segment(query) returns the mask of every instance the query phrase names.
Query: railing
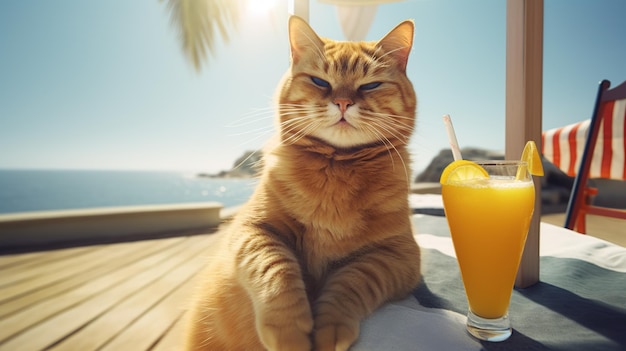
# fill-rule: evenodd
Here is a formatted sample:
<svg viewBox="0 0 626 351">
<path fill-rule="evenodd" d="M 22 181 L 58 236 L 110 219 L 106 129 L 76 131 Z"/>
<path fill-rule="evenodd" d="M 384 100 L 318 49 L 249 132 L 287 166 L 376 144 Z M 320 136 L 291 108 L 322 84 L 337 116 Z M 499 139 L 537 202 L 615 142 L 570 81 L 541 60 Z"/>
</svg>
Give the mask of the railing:
<svg viewBox="0 0 626 351">
<path fill-rule="evenodd" d="M 0 253 L 14 252 L 121 241 L 126 241 L 169 236 L 186 231 L 216 227 L 222 220 L 220 213 L 222 205 L 216 202 L 182 204 L 118 207 L 70 210 L 33 212 L 0 215 Z"/>
</svg>

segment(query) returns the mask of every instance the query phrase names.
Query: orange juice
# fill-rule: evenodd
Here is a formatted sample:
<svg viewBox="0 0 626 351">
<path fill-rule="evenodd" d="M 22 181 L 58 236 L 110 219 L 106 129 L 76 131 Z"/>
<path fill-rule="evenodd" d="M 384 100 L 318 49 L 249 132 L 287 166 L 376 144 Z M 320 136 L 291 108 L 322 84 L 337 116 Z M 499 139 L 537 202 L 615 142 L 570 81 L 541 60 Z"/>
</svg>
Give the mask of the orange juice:
<svg viewBox="0 0 626 351">
<path fill-rule="evenodd" d="M 504 316 L 507 311 L 517 271 L 525 243 L 534 206 L 534 186 L 531 180 L 522 181 L 511 179 L 475 179 L 442 185 L 442 195 L 446 214 L 471 312 L 481 317 L 490 319 Z"/>
</svg>

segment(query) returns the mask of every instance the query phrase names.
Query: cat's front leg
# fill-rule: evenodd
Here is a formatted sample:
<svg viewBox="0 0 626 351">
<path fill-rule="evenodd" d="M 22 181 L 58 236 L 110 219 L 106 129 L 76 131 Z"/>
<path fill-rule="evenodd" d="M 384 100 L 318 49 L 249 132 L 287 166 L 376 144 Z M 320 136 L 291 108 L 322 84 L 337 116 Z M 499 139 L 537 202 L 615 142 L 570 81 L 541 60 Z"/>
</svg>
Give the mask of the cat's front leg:
<svg viewBox="0 0 626 351">
<path fill-rule="evenodd" d="M 313 321 L 308 302 L 294 299 L 288 302 L 276 304 L 268 304 L 265 306 L 257 309 L 256 324 L 260 340 L 267 350 L 274 351 L 310 351 L 312 347 L 311 340 L 311 334 L 313 327 Z"/>
<path fill-rule="evenodd" d="M 348 350 L 351 345 L 355 342 L 359 335 L 360 319 L 350 317 L 341 315 L 340 311 L 335 309 L 335 313 L 330 313 L 326 312 L 322 315 L 315 318 L 315 331 L 314 338 L 316 351 L 343 351 Z"/>
<path fill-rule="evenodd" d="M 311 334 L 313 327 L 313 318 L 302 275 L 300 266 L 294 254 L 283 242 L 263 233 L 256 233 L 243 242 L 240 248 L 237 261 L 240 282 L 248 292 L 254 309 L 255 323 L 259 339 L 265 348 L 272 351 L 311 351 Z"/>
<path fill-rule="evenodd" d="M 356 256 L 348 263 L 331 274 L 314 306 L 315 329 L 314 333 L 315 351 L 337 351 L 348 350 L 358 337 L 361 320 L 385 302 L 404 297 L 417 285 L 420 279 L 420 250 L 411 234 L 387 239 L 386 242 L 376 244 Z"/>
</svg>

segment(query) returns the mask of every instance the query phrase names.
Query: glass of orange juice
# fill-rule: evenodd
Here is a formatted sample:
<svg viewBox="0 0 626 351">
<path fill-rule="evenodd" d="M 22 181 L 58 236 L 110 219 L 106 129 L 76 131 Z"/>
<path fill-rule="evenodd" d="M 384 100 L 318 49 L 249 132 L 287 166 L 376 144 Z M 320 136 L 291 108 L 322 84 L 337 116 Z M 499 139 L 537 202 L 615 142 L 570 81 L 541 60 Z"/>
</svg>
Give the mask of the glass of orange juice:
<svg viewBox="0 0 626 351">
<path fill-rule="evenodd" d="M 467 330 L 474 336 L 482 340 L 495 341 L 505 341 L 512 333 L 508 313 L 510 299 L 534 208 L 535 198 L 534 186 L 527 161 L 455 161 L 444 170 L 441 181 L 444 207 L 460 269 L 469 307 L 467 322 Z"/>
</svg>

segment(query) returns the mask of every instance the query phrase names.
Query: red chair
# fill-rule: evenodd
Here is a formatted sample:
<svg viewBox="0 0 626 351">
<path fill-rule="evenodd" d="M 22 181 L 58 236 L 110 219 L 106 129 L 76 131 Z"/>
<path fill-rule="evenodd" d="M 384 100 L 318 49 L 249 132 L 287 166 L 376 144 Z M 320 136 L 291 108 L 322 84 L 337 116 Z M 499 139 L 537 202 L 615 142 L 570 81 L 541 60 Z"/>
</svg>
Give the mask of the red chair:
<svg viewBox="0 0 626 351">
<path fill-rule="evenodd" d="M 582 233 L 586 232 L 586 215 L 590 214 L 615 218 L 626 219 L 626 210 L 620 209 L 596 206 L 592 204 L 592 197 L 597 194 L 598 190 L 589 186 L 587 181 L 591 178 L 601 178 L 626 180 L 626 165 L 625 161 L 626 147 L 626 140 L 624 136 L 626 132 L 626 81 L 610 90 L 610 82 L 604 79 L 600 84 L 591 120 L 585 121 L 542 133 L 544 156 L 569 175 L 575 177 L 566 212 L 565 227 Z"/>
</svg>

